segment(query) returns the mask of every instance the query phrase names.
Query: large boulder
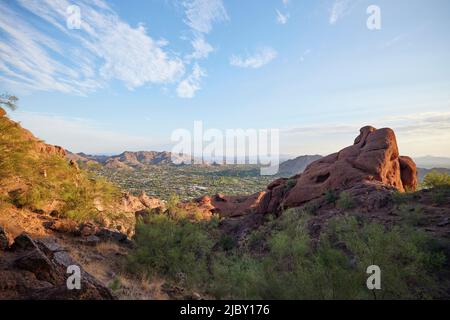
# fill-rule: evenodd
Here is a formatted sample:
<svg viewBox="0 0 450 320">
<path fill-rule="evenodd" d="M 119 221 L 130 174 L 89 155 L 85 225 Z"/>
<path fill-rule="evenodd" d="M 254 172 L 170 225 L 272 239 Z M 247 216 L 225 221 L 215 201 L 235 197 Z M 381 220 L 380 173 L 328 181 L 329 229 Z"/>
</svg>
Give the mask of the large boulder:
<svg viewBox="0 0 450 320">
<path fill-rule="evenodd" d="M 0 260 L 0 299 L 48 299 L 52 300 L 59 299 L 69 300 L 73 299 L 77 300 L 82 299 L 92 300 L 115 299 L 110 290 L 103 285 L 91 275 L 82 269 L 76 261 L 74 261 L 67 251 L 57 243 L 54 238 L 43 238 L 36 241 L 26 234 L 22 234 L 14 240 L 14 244 L 5 252 Z M 69 266 L 79 266 L 81 273 L 81 287 L 79 290 L 75 289 L 68 289 L 66 281 L 70 275 L 67 272 Z"/>
<path fill-rule="evenodd" d="M 416 189 L 416 181 L 410 176 L 416 171 L 414 162 L 409 158 L 400 158 L 395 133 L 390 128 L 376 129 L 368 125 L 360 130 L 360 135 L 355 139 L 354 144 L 324 158 L 318 160 L 309 165 L 296 181 L 296 185 L 292 188 L 283 200 L 284 205 L 288 207 L 296 206 L 315 198 L 320 197 L 327 189 L 338 190 L 346 189 L 359 182 L 377 181 L 383 185 L 391 186 L 402 192 L 406 189 Z"/>
<path fill-rule="evenodd" d="M 412 191 L 416 190 L 418 183 L 417 169 L 416 165 L 413 160 L 409 157 L 405 156 L 400 156 L 399 158 L 401 173 L 401 179 L 406 192 L 407 191 L 411 190 Z"/>
<path fill-rule="evenodd" d="M 284 208 L 297 207 L 309 201 L 322 197 L 327 190 L 340 191 L 349 189 L 357 185 L 369 185 L 372 190 L 374 185 L 392 188 L 403 192 L 407 190 L 415 190 L 417 186 L 416 166 L 411 158 L 399 156 L 399 152 L 395 135 L 392 129 L 387 128 L 379 129 L 369 126 L 360 129 L 360 133 L 352 145 L 332 154 L 311 163 L 304 172 L 288 179 L 282 178 L 274 181 L 268 186 L 266 191 L 245 197 L 234 197 L 218 196 L 211 198 L 197 200 L 200 206 L 212 212 L 216 212 L 223 216 L 237 216 L 249 213 L 280 213 Z"/>
</svg>

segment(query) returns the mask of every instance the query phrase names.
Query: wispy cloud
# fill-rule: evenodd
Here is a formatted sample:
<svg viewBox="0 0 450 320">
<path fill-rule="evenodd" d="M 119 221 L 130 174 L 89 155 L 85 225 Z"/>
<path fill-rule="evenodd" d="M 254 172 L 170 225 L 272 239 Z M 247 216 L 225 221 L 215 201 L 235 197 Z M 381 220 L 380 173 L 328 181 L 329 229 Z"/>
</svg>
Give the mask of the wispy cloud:
<svg viewBox="0 0 450 320">
<path fill-rule="evenodd" d="M 192 30 L 192 38 L 191 43 L 193 52 L 185 56 L 186 63 L 190 63 L 194 60 L 206 59 L 215 49 L 211 44 L 207 42 L 205 36 L 211 32 L 215 23 L 227 21 L 229 18 L 222 0 L 183 0 L 182 5 L 185 11 L 185 24 Z M 180 98 L 192 98 L 200 88 L 201 78 L 206 75 L 206 71 L 196 63 L 193 67 L 192 73 L 186 78 L 180 82 L 177 88 L 177 93 Z"/>
<path fill-rule="evenodd" d="M 225 21 L 229 19 L 227 13 L 223 4 L 222 0 L 184 0 L 183 5 L 186 10 L 186 18 L 185 23 L 194 30 L 201 33 L 209 33 L 211 30 L 214 22 L 220 22 Z"/>
<path fill-rule="evenodd" d="M 338 20 L 350 13 L 350 12 L 354 5 L 356 1 L 357 0 L 335 0 L 332 6 L 330 11 L 329 22 L 332 25 L 336 24 Z"/>
<path fill-rule="evenodd" d="M 191 74 L 185 79 L 180 82 L 177 88 L 177 93 L 179 97 L 184 98 L 192 98 L 194 97 L 196 92 L 201 89 L 200 85 L 201 79 L 206 76 L 206 72 L 197 64 L 194 64 L 194 66 Z"/>
<path fill-rule="evenodd" d="M 187 60 L 196 59 L 206 59 L 209 55 L 211 53 L 215 50 L 214 49 L 211 44 L 208 43 L 205 39 L 203 35 L 197 35 L 191 42 L 191 44 L 194 50 L 191 54 L 187 55 L 186 58 Z"/>
<path fill-rule="evenodd" d="M 170 55 L 165 49 L 166 41 L 157 41 L 148 35 L 146 28 L 142 24 L 134 28 L 124 21 L 102 0 L 91 1 L 83 0 L 72 2 L 64 0 L 43 1 L 31 0 L 17 0 L 20 5 L 34 15 L 30 20 L 25 15 L 21 15 L 6 5 L 2 5 L 0 16 L 0 28 L 3 34 L 0 51 L 2 79 L 34 90 L 55 91 L 83 94 L 93 91 L 104 85 L 107 80 L 114 79 L 120 80 L 130 89 L 149 84 L 164 84 L 177 81 L 184 73 L 184 65 L 181 59 Z M 66 9 L 73 4 L 80 6 L 82 22 L 80 30 L 71 30 L 66 27 Z M 50 25 L 55 28 L 50 34 L 59 32 L 65 36 L 64 41 L 58 41 L 54 38 L 47 37 L 41 30 L 43 23 L 46 30 Z"/>
<path fill-rule="evenodd" d="M 283 24 L 283 25 L 287 23 L 290 16 L 289 13 L 282 14 L 277 8 L 276 13 L 276 20 L 278 24 Z"/>
<path fill-rule="evenodd" d="M 247 55 L 244 57 L 237 55 L 231 56 L 230 61 L 230 65 L 243 68 L 259 68 L 267 64 L 273 60 L 277 57 L 277 52 L 273 48 L 265 47 L 258 50 L 252 55 Z"/>
</svg>

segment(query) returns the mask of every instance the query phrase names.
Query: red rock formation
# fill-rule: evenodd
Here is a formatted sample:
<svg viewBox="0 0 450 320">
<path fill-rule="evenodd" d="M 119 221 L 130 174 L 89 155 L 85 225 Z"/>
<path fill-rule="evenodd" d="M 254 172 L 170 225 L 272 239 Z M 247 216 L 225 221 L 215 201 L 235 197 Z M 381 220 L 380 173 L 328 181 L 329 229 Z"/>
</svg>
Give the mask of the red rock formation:
<svg viewBox="0 0 450 320">
<path fill-rule="evenodd" d="M 267 192 L 261 192 L 248 196 L 225 196 L 221 194 L 218 194 L 211 198 L 207 196 L 201 198 L 197 200 L 198 205 L 200 210 L 204 211 L 208 211 L 214 214 L 218 214 L 225 217 L 235 217 L 240 216 L 257 211 L 264 196 Z"/>
<path fill-rule="evenodd" d="M 401 179 L 405 190 L 416 190 L 418 183 L 417 169 L 415 164 L 413 160 L 409 157 L 405 156 L 400 156 L 399 159 L 400 163 L 401 175 Z"/>
<path fill-rule="evenodd" d="M 355 139 L 354 144 L 326 157 L 320 159 L 310 164 L 303 173 L 287 179 L 282 178 L 274 181 L 267 188 L 266 192 L 261 192 L 248 197 L 233 197 L 217 196 L 212 199 L 202 199 L 203 207 L 224 216 L 239 216 L 250 212 L 259 213 L 277 213 L 286 208 L 299 206 L 308 201 L 321 197 L 328 189 L 341 191 L 348 189 L 357 184 L 363 183 L 376 184 L 393 187 L 402 192 L 406 190 L 415 190 L 417 185 L 416 168 L 415 163 L 408 157 L 400 157 L 394 132 L 390 128 L 376 129 L 367 125 L 360 130 L 360 135 Z"/>
<path fill-rule="evenodd" d="M 409 179 L 402 180 L 399 154 L 395 135 L 393 131 L 388 128 L 378 129 L 368 126 L 360 129 L 360 134 L 355 140 L 354 144 L 336 153 L 332 154 L 313 163 L 300 175 L 295 186 L 289 192 L 283 202 L 286 206 L 290 207 L 298 205 L 322 195 L 327 189 L 338 190 L 342 190 L 351 187 L 354 183 L 369 181 L 377 181 L 384 185 L 392 186 L 403 192 L 406 187 L 413 189 L 416 187 Z M 413 161 L 407 162 L 406 160 L 401 162 L 405 165 L 403 172 L 407 172 L 409 167 L 411 173 L 416 170 Z"/>
</svg>

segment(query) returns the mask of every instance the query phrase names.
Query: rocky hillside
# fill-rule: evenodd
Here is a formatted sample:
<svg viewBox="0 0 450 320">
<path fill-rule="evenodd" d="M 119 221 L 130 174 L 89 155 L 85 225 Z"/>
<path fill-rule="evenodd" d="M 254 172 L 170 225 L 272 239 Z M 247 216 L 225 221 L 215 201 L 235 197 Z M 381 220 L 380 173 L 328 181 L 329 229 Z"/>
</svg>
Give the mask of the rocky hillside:
<svg viewBox="0 0 450 320">
<path fill-rule="evenodd" d="M 109 278 L 104 282 L 99 281 L 84 270 L 83 291 L 67 291 L 65 282 L 67 266 L 73 264 L 82 266 L 71 257 L 75 256 L 86 262 L 87 257 L 98 255 L 91 246 L 104 243 L 116 242 L 118 250 L 126 250 L 135 231 L 135 212 L 155 206 L 160 207 L 164 204 L 143 194 L 137 197 L 124 193 L 110 183 L 78 168 L 76 162 L 67 160 L 64 148 L 47 144 L 34 137 L 30 132 L 8 118 L 4 110 L 0 108 L 0 290 L 0 299 L 22 298 L 39 299 L 109 299 L 114 298 L 105 285 Z M 105 257 L 102 263 L 107 264 L 111 262 Z M 97 262 L 97 268 L 90 269 L 94 274 L 99 267 Z M 111 270 L 112 266 L 108 265 L 106 269 Z"/>
</svg>

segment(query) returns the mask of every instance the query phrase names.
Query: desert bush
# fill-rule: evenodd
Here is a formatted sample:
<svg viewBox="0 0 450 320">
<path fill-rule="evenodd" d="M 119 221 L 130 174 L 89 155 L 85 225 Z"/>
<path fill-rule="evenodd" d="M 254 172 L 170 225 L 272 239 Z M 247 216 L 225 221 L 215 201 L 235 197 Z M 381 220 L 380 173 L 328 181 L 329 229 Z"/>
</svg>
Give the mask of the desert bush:
<svg viewBox="0 0 450 320">
<path fill-rule="evenodd" d="M 354 218 L 335 219 L 327 235 L 334 235 L 338 240 L 343 242 L 354 257 L 356 276 L 362 275 L 366 268 L 371 265 L 379 265 L 382 271 L 382 290 L 370 292 L 362 287 L 356 298 L 370 298 L 371 294 L 380 299 L 419 299 L 430 298 L 439 294 L 438 283 L 433 275 L 438 268 L 442 267 L 445 259 L 442 253 L 432 249 L 432 240 L 424 233 L 408 225 L 396 226 L 389 229 L 379 223 L 365 223 L 360 227 Z"/>
<path fill-rule="evenodd" d="M 441 173 L 435 170 L 434 170 L 427 174 L 426 174 L 422 183 L 425 188 L 435 188 L 439 189 L 444 188 L 450 188 L 450 175 L 446 173 Z"/>
<path fill-rule="evenodd" d="M 397 190 L 395 190 L 391 195 L 392 200 L 395 204 L 399 205 L 400 204 L 404 204 L 413 200 L 414 200 L 414 193 L 412 192 L 401 192 Z"/>
<path fill-rule="evenodd" d="M 436 189 L 431 193 L 431 197 L 434 204 L 438 205 L 442 205 L 446 203 L 449 203 L 450 191 L 449 189 Z"/>
<path fill-rule="evenodd" d="M 223 234 L 220 238 L 218 243 L 220 247 L 222 250 L 227 251 L 234 249 L 237 245 L 237 240 L 233 237 L 227 234 Z"/>
<path fill-rule="evenodd" d="M 344 209 L 344 210 L 353 208 L 355 205 L 354 201 L 352 197 L 348 192 L 345 191 L 340 193 L 339 198 L 336 203 L 337 208 Z"/>
<path fill-rule="evenodd" d="M 286 183 L 284 188 L 284 192 L 286 193 L 288 192 L 297 184 L 297 180 L 295 179 L 288 179 Z"/>
<path fill-rule="evenodd" d="M 136 235 L 135 237 L 136 247 L 129 255 L 127 259 L 128 270 L 133 273 L 146 274 L 151 277 L 156 274 L 165 276 L 174 281 L 179 280 L 181 274 L 187 286 L 201 283 L 205 280 L 207 272 L 207 258 L 213 245 L 212 241 L 202 223 L 194 223 L 187 220 L 173 219 L 165 215 L 155 215 L 150 217 L 146 224 L 138 224 L 136 227 Z"/>
<path fill-rule="evenodd" d="M 388 227 L 376 222 L 370 222 L 362 218 L 342 216 L 331 219 L 318 239 L 312 239 L 308 228 L 310 216 L 300 208 L 288 209 L 278 218 L 266 223 L 250 234 L 242 246 L 230 235 L 224 234 L 215 224 L 204 222 L 200 223 L 161 215 L 153 215 L 149 224 L 137 226 L 136 247 L 127 258 L 128 271 L 149 276 L 159 275 L 186 286 L 199 288 L 212 297 L 235 299 L 419 299 L 441 297 L 443 293 L 437 275 L 441 272 L 445 257 L 442 253 L 442 246 L 437 246 L 422 232 L 414 228 L 414 219 L 406 219 L 398 226 Z M 367 275 L 366 270 L 369 265 L 378 265 L 382 271 L 382 290 L 372 291 L 366 288 Z M 185 280 L 180 282 L 180 273 Z"/>
<path fill-rule="evenodd" d="M 440 295 L 438 282 L 433 274 L 443 266 L 444 256 L 433 248 L 429 239 L 423 234 L 406 225 L 386 229 L 382 224 L 365 222 L 361 224 L 354 218 L 345 217 L 333 219 L 327 231 L 322 234 L 314 250 L 307 228 L 307 219 L 300 219 L 291 213 L 285 221 L 275 222 L 282 229 L 275 229 L 267 241 L 269 251 L 264 255 L 254 255 L 250 252 L 242 252 L 235 250 L 233 254 L 219 254 L 213 262 L 213 272 L 209 288 L 211 293 L 218 298 L 265 299 L 395 299 L 433 298 Z M 365 283 L 367 278 L 366 268 L 374 264 L 380 266 L 382 273 L 382 289 L 376 292 L 368 290 Z"/>
<path fill-rule="evenodd" d="M 335 204 L 338 199 L 338 196 L 335 191 L 331 189 L 327 189 L 324 196 L 327 203 L 331 204 Z"/>
<path fill-rule="evenodd" d="M 398 213 L 400 217 L 402 222 L 408 225 L 412 226 L 416 226 L 420 224 L 423 218 L 423 212 L 422 207 L 418 205 L 406 204 L 401 204 L 397 209 L 397 213 Z"/>
</svg>

